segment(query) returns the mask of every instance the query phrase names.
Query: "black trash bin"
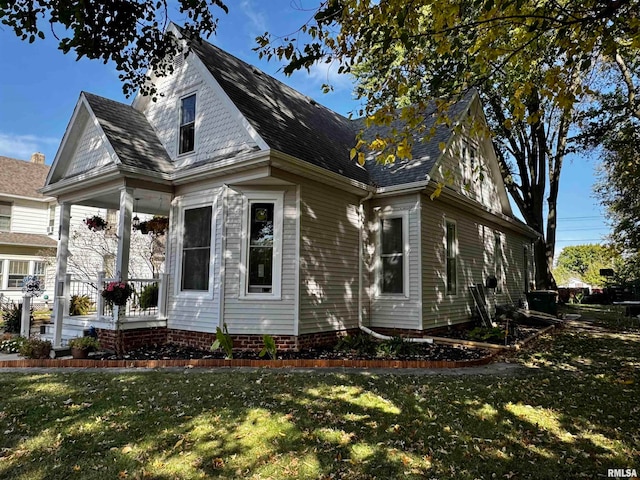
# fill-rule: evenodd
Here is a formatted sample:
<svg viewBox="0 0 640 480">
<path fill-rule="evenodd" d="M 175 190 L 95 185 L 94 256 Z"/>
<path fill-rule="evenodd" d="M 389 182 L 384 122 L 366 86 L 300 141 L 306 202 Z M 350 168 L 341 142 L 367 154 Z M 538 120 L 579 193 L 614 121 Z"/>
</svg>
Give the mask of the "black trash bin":
<svg viewBox="0 0 640 480">
<path fill-rule="evenodd" d="M 529 309 L 552 315 L 557 316 L 558 310 L 557 306 L 558 292 L 553 290 L 537 290 L 535 291 L 531 291 L 527 293 L 527 298 Z"/>
</svg>

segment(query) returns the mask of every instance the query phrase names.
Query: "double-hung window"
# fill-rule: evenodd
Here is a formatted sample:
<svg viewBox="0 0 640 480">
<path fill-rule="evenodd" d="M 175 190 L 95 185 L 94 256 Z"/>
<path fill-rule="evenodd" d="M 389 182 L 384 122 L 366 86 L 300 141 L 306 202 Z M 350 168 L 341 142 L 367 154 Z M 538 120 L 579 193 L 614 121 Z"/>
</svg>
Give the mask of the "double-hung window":
<svg viewBox="0 0 640 480">
<path fill-rule="evenodd" d="M 212 205 L 193 208 L 185 208 L 183 218 L 182 260 L 181 265 L 181 291 L 208 291 L 210 287 L 210 279 L 212 216 Z"/>
<path fill-rule="evenodd" d="M 0 202 L 0 232 L 9 232 L 11 225 L 11 209 L 12 205 L 8 202 Z"/>
<path fill-rule="evenodd" d="M 407 232 L 405 216 L 382 216 L 380 220 L 380 288 L 381 294 L 405 294 L 405 276 L 407 267 L 406 260 L 405 236 Z"/>
<path fill-rule="evenodd" d="M 20 260 L 11 260 L 9 263 L 8 278 L 8 282 L 7 289 L 22 289 L 23 280 L 29 273 L 29 261 L 27 260 L 24 261 Z"/>
<path fill-rule="evenodd" d="M 48 223 L 47 232 L 48 235 L 52 235 L 54 233 L 55 217 L 55 211 L 56 207 L 55 204 L 51 204 L 50 206 L 49 204 L 49 219 Z"/>
<path fill-rule="evenodd" d="M 456 223 L 452 221 L 446 221 L 445 226 L 446 233 L 445 234 L 446 238 L 445 242 L 446 250 L 446 293 L 450 295 L 455 295 L 457 292 L 457 260 L 458 252 L 457 229 Z"/>
<path fill-rule="evenodd" d="M 195 150 L 195 130 L 196 108 L 196 95 L 193 94 L 181 99 L 180 108 L 179 141 L 179 154 L 189 153 Z"/>
<path fill-rule="evenodd" d="M 243 252 L 243 265 L 241 279 L 241 296 L 247 298 L 269 298 L 276 299 L 280 297 L 281 281 L 281 260 L 283 217 L 283 192 L 245 192 L 245 205 L 244 209 L 246 234 Z"/>
</svg>

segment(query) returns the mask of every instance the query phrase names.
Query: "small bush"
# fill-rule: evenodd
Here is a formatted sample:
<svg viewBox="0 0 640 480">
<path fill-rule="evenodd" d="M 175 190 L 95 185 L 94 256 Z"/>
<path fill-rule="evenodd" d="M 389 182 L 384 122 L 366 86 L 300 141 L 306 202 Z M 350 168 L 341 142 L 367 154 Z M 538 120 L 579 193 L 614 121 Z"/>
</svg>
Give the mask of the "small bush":
<svg viewBox="0 0 640 480">
<path fill-rule="evenodd" d="M 33 359 L 46 359 L 50 357 L 50 354 L 52 347 L 51 341 L 36 339 L 38 338 L 30 338 L 26 339 L 20 349 L 20 355 L 26 358 Z"/>
<path fill-rule="evenodd" d="M 491 328 L 483 327 L 477 327 L 469 332 L 469 338 L 473 340 L 480 341 L 491 342 L 500 341 L 504 340 L 505 336 L 505 332 L 502 328 L 496 327 Z"/>
<path fill-rule="evenodd" d="M 84 350 L 92 352 L 98 350 L 100 347 L 99 341 L 95 338 L 90 336 L 83 336 L 85 337 L 80 337 L 69 340 L 68 346 L 71 348 L 75 348 Z"/>
<path fill-rule="evenodd" d="M 151 308 L 157 307 L 158 303 L 159 287 L 157 283 L 153 283 L 145 286 L 142 290 L 140 294 L 139 299 L 140 308 L 144 310 Z"/>
<path fill-rule="evenodd" d="M 69 315 L 86 315 L 89 313 L 92 303 L 90 297 L 86 295 L 73 295 L 70 300 L 69 311 Z"/>
<path fill-rule="evenodd" d="M 22 304 L 11 301 L 7 303 L 2 304 L 0 311 L 3 320 L 4 326 L 4 331 L 8 333 L 19 333 L 20 331 L 22 311 Z"/>
<path fill-rule="evenodd" d="M 418 344 L 406 341 L 405 339 L 399 336 L 395 336 L 389 340 L 386 340 L 379 344 L 377 350 L 378 356 L 385 357 L 406 357 L 415 354 L 418 348 Z"/>
</svg>

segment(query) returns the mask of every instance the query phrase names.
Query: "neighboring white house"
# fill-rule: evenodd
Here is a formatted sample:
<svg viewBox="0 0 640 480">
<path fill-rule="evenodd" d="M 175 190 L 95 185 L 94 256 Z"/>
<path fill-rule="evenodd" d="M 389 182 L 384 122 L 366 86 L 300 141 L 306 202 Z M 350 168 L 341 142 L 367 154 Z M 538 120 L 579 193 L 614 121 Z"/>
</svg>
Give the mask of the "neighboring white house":
<svg viewBox="0 0 640 480">
<path fill-rule="evenodd" d="M 42 295 L 34 300 L 35 304 L 53 307 L 56 251 L 58 238 L 59 210 L 56 199 L 39 193 L 46 180 L 50 167 L 44 164 L 44 155 L 35 152 L 29 161 L 0 156 L 0 296 L 13 301 L 20 301 L 22 297 L 22 281 L 26 275 L 36 275 L 44 281 L 45 289 Z M 98 214 L 117 226 L 117 213 L 94 207 L 74 206 L 71 212 L 70 226 L 72 238 L 68 273 L 75 277 L 81 277 L 88 271 L 93 277 L 101 270 L 109 269 L 107 264 L 115 262 L 115 242 L 98 234 L 92 234 L 83 221 L 88 217 Z M 151 270 L 142 257 L 148 246 L 143 237 L 138 236 L 136 255 L 131 268 L 141 276 L 151 276 Z"/>
<path fill-rule="evenodd" d="M 120 210 L 116 276 L 123 281 L 129 280 L 130 235 L 133 210 L 170 216 L 165 275 L 160 280 L 160 296 L 157 314 L 143 319 L 128 307 L 100 312 L 84 321 L 97 327 L 103 343 L 131 348 L 142 343 L 172 342 L 208 348 L 217 328 L 225 323 L 239 346 L 261 346 L 263 333 L 274 335 L 280 349 L 305 347 L 365 326 L 383 332 L 417 335 L 470 320 L 475 308 L 468 287 L 496 277 L 495 302 L 516 301 L 524 294 L 532 277 L 532 243 L 538 234 L 513 217 L 490 139 L 472 134 L 471 121 L 485 121 L 478 95 L 472 90 L 448 112 L 462 127 L 454 129 L 433 125 L 435 134 L 429 142 L 413 145 L 413 159 L 383 166 L 370 159 L 363 167 L 348 158 L 362 122 L 349 120 L 207 42 L 193 45 L 191 54 L 174 58 L 174 75 L 157 80 L 158 100 L 138 96 L 131 106 L 82 92 L 43 190 L 62 204 L 60 253 L 57 268 L 56 344 L 60 343 L 60 330 L 72 319 L 64 318 L 66 258 L 71 205 L 81 205 Z M 436 200 L 430 199 L 440 182 L 452 177 Z M 472 178 L 482 170 L 482 181 Z"/>
</svg>

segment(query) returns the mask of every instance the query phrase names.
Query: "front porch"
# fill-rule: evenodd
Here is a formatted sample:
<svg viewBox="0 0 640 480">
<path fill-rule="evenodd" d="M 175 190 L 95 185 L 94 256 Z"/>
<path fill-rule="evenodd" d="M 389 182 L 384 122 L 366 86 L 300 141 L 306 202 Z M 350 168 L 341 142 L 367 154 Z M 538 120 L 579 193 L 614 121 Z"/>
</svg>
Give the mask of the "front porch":
<svg viewBox="0 0 640 480">
<path fill-rule="evenodd" d="M 169 217 L 172 195 L 166 185 L 148 184 L 141 186 L 139 181 L 132 185 L 132 180 L 125 177 L 90 190 L 82 189 L 60 197 L 60 229 L 56 267 L 56 277 L 52 323 L 44 333 L 45 337 L 50 337 L 55 348 L 64 347 L 70 339 L 84 335 L 87 329 L 94 328 L 104 349 L 122 351 L 125 346 L 123 339 L 135 332 L 145 332 L 145 336 L 157 329 L 167 331 L 167 305 L 168 275 L 161 273 L 164 269 L 156 264 L 146 267 L 140 277 L 140 268 L 133 268 L 149 259 L 144 256 L 138 258 L 139 254 L 132 244 L 132 238 L 145 239 L 147 232 L 142 230 L 139 216 L 152 215 Z M 83 225 L 77 217 L 73 223 L 77 233 L 71 231 L 71 207 L 75 206 L 92 207 L 117 214 L 112 215 L 106 227 L 101 226 L 97 233 L 90 223 Z M 102 297 L 101 293 L 110 282 L 121 282 L 132 286 L 133 293 L 124 306 L 113 305 Z M 109 238 L 110 251 L 101 256 L 86 246 L 82 247 L 74 243 L 78 231 L 87 234 L 96 235 L 101 239 Z M 72 256 L 95 256 L 103 271 L 78 271 L 70 261 Z M 73 308 L 74 300 L 80 299 L 86 308 L 79 309 Z"/>
<path fill-rule="evenodd" d="M 109 282 L 118 281 L 114 278 L 106 278 L 104 271 L 99 273 L 94 280 L 75 278 L 70 274 L 65 274 L 64 285 L 64 294 L 60 300 L 63 313 L 60 334 L 60 342 L 55 346 L 66 346 L 70 339 L 85 335 L 88 329 L 94 328 L 103 348 L 111 350 L 123 348 L 123 337 L 130 336 L 135 331 L 144 329 L 147 333 L 156 329 L 165 329 L 167 325 L 166 311 L 168 275 L 163 273 L 156 278 L 145 279 L 132 278 L 127 281 L 133 289 L 134 293 L 125 306 L 120 307 L 111 305 L 102 297 L 101 292 Z M 54 311 L 53 324 L 46 328 L 43 336 L 53 338 L 57 321 Z M 88 312 L 83 309 L 73 308 L 74 299 L 80 299 L 83 304 L 88 307 Z"/>
</svg>

